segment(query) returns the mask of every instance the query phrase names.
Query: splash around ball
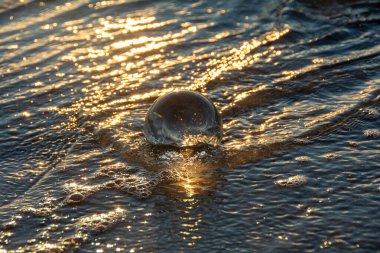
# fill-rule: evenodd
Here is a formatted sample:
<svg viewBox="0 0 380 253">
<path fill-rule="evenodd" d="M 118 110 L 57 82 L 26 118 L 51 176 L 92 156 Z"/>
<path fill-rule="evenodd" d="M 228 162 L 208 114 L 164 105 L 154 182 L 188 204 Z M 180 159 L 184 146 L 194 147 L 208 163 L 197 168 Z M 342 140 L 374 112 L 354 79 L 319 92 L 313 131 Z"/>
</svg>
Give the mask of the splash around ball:
<svg viewBox="0 0 380 253">
<path fill-rule="evenodd" d="M 145 117 L 144 132 L 146 139 L 151 143 L 157 145 L 166 145 L 180 147 L 184 147 L 210 145 L 215 146 L 220 144 L 223 132 L 222 127 L 222 119 L 220 114 L 212 102 L 204 96 L 196 92 L 190 91 L 177 91 L 159 97 L 150 107 Z"/>
</svg>

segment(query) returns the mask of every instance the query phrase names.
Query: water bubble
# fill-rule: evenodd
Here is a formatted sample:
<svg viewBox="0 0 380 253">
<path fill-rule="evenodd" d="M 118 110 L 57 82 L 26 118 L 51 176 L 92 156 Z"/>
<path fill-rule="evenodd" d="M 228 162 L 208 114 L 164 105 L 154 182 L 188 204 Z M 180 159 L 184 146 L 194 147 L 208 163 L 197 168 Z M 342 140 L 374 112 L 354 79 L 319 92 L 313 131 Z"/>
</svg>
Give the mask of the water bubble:
<svg viewBox="0 0 380 253">
<path fill-rule="evenodd" d="M 183 155 L 180 153 L 173 151 L 169 151 L 159 156 L 159 159 L 163 161 L 171 161 L 183 159 Z"/>
<path fill-rule="evenodd" d="M 311 161 L 311 158 L 308 156 L 299 156 L 295 158 L 296 161 L 301 162 L 307 162 Z"/>
<path fill-rule="evenodd" d="M 163 96 L 157 99 L 150 108 L 145 119 L 144 132 L 148 141 L 154 144 L 178 146 L 178 147 L 207 145 L 217 145 L 221 142 L 222 136 L 222 122 L 220 114 L 210 100 L 198 93 L 190 91 L 178 91 Z"/>
<path fill-rule="evenodd" d="M 380 114 L 380 112 L 375 108 L 367 108 L 362 110 L 362 114 L 365 119 L 373 120 L 378 118 Z"/>
<path fill-rule="evenodd" d="M 377 129 L 366 129 L 368 130 L 364 130 L 363 133 L 366 138 L 371 138 L 375 139 L 380 137 L 380 131 Z"/>
<path fill-rule="evenodd" d="M 304 185 L 307 181 L 307 179 L 305 176 L 301 175 L 295 175 L 297 176 L 292 176 L 288 178 L 282 179 L 278 179 L 280 180 L 275 181 L 275 185 L 276 184 L 282 187 L 296 187 Z"/>
<path fill-rule="evenodd" d="M 322 156 L 322 157 L 328 160 L 331 160 L 336 159 L 340 157 L 340 155 L 335 153 L 328 153 L 323 155 Z"/>
<path fill-rule="evenodd" d="M 359 143 L 355 141 L 348 141 L 348 144 L 353 147 L 355 147 L 359 146 Z"/>
<path fill-rule="evenodd" d="M 106 182 L 104 185 L 104 188 L 107 189 L 112 189 L 116 188 L 117 184 L 113 181 L 108 181 L 110 182 Z"/>
<path fill-rule="evenodd" d="M 4 223 L 3 226 L 4 229 L 7 230 L 15 228 L 17 224 L 16 220 L 11 220 L 11 221 Z"/>
<path fill-rule="evenodd" d="M 38 217 L 47 217 L 51 216 L 51 214 L 56 210 L 53 208 L 45 207 L 41 208 L 28 207 L 20 209 L 21 213 L 32 215 Z"/>
<path fill-rule="evenodd" d="M 74 193 L 68 196 L 67 201 L 70 203 L 78 203 L 82 201 L 85 197 L 85 196 L 78 192 L 76 193 Z"/>
<path fill-rule="evenodd" d="M 95 214 L 82 218 L 76 225 L 79 231 L 90 232 L 96 233 L 103 232 L 107 230 L 119 222 L 125 219 L 126 215 L 126 211 L 125 210 L 120 208 L 116 208 L 115 210 L 105 213 Z"/>
</svg>

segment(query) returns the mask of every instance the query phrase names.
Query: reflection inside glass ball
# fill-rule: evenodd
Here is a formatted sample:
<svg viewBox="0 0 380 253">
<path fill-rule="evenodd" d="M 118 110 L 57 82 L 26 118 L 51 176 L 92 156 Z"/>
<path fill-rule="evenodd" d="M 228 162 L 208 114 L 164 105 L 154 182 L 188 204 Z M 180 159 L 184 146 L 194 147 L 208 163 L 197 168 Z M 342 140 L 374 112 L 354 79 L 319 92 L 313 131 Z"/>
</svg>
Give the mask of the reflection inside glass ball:
<svg viewBox="0 0 380 253">
<path fill-rule="evenodd" d="M 180 147 L 208 145 L 217 145 L 221 142 L 222 136 L 222 122 L 220 114 L 210 100 L 198 93 L 190 91 L 179 91 L 163 95 L 154 102 L 148 111 L 145 119 L 144 132 L 147 140 L 153 144 L 179 146 Z"/>
</svg>

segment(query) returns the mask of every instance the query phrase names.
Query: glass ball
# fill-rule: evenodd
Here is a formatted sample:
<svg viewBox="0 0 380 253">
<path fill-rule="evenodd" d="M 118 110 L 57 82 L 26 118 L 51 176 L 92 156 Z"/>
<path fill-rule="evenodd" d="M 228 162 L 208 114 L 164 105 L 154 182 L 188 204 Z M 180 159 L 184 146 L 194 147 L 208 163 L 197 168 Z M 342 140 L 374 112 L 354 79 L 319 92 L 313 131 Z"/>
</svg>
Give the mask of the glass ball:
<svg viewBox="0 0 380 253">
<path fill-rule="evenodd" d="M 159 97 L 151 106 L 146 115 L 144 129 L 144 133 L 147 140 L 151 143 L 159 145 L 168 145 L 182 147 L 210 145 L 216 146 L 221 142 L 222 136 L 222 121 L 221 116 L 211 101 L 202 95 L 198 93 L 190 91 L 177 91 Z"/>
</svg>

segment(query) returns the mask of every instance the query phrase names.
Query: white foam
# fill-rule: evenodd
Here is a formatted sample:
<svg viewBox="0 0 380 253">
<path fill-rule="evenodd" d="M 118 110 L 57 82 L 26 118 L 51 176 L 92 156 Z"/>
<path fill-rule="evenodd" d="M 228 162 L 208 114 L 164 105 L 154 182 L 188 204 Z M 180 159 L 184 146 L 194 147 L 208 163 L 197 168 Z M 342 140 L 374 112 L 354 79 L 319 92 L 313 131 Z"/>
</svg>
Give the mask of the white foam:
<svg viewBox="0 0 380 253">
<path fill-rule="evenodd" d="M 307 180 L 307 179 L 305 176 L 301 175 L 295 175 L 297 176 L 292 176 L 288 178 L 282 179 L 275 181 L 275 185 L 276 184 L 282 187 L 298 187 L 303 185 L 306 184 Z"/>
<path fill-rule="evenodd" d="M 363 135 L 367 138 L 373 138 L 375 139 L 380 137 L 380 130 L 376 129 L 368 129 L 363 131 Z"/>
<path fill-rule="evenodd" d="M 105 213 L 95 214 L 82 218 L 78 223 L 77 221 L 76 226 L 79 231 L 96 233 L 103 232 L 107 230 L 119 222 L 125 219 L 126 215 L 126 211 L 125 210 L 120 208 L 116 208 L 115 210 Z"/>
</svg>

